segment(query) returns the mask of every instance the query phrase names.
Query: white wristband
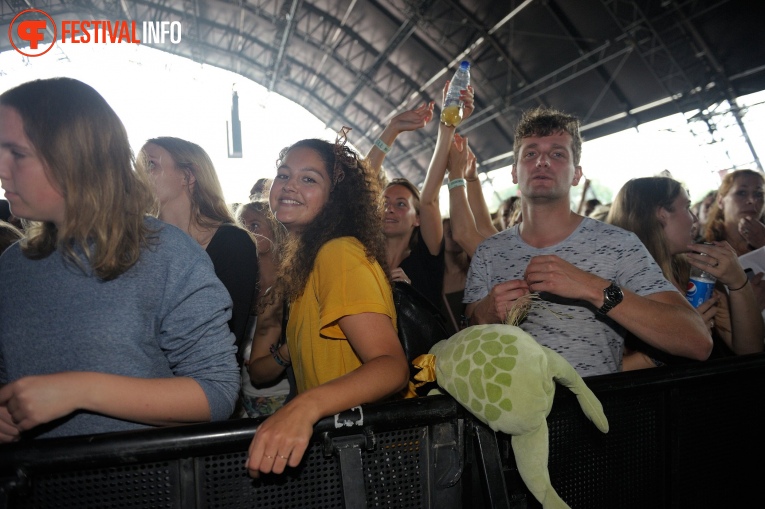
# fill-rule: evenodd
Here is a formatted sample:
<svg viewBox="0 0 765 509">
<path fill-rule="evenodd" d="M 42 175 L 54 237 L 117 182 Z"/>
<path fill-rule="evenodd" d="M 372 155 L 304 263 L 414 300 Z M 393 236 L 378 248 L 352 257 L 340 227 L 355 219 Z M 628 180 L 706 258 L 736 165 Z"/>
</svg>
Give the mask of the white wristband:
<svg viewBox="0 0 765 509">
<path fill-rule="evenodd" d="M 387 154 L 391 149 L 391 147 L 384 142 L 379 138 L 375 141 L 374 145 L 378 148 L 384 153 Z"/>
<path fill-rule="evenodd" d="M 466 186 L 466 180 L 463 178 L 457 178 L 459 179 L 455 179 L 448 182 L 448 189 L 451 190 L 457 187 L 464 186 L 462 187 Z"/>
</svg>

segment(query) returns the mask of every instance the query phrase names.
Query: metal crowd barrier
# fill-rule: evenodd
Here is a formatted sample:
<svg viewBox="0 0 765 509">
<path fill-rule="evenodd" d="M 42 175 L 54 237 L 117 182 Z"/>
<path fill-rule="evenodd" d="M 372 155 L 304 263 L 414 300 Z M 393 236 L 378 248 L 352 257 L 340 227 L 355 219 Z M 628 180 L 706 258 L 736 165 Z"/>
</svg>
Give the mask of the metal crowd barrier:
<svg viewBox="0 0 765 509">
<path fill-rule="evenodd" d="M 550 436 L 549 470 L 552 484 L 563 500 L 574 509 L 648 509 L 765 508 L 765 467 L 761 466 L 765 454 L 762 413 L 765 402 L 765 353 L 696 363 L 680 367 L 652 369 L 590 378 L 585 380 L 601 401 L 610 426 L 609 433 L 603 434 L 585 417 L 571 392 L 559 386 L 553 410 L 548 417 Z M 511 508 L 542 508 L 525 489 L 515 470 L 508 435 L 497 434 L 497 446 L 487 449 L 498 452 L 493 464 L 486 467 L 489 471 L 503 468 Z"/>
<path fill-rule="evenodd" d="M 437 507 L 446 509 L 462 507 L 460 492 L 464 453 L 464 420 L 461 407 L 448 396 L 374 405 L 321 420 L 315 427 L 315 434 L 301 465 L 281 475 L 264 475 L 258 480 L 250 479 L 245 468 L 248 446 L 261 419 L 243 419 L 213 423 L 59 439 L 44 439 L 0 446 L 1 507 L 45 509 L 166 508 L 180 509 L 203 508 L 357 508 L 370 507 L 415 508 Z"/>
<path fill-rule="evenodd" d="M 542 507 L 525 488 L 515 467 L 509 436 L 493 433 L 448 396 L 433 396 L 412 400 L 380 403 L 319 421 L 302 465 L 281 475 L 267 475 L 251 480 L 245 469 L 247 449 L 259 418 L 62 439 L 37 440 L 0 446 L 0 508 L 117 509 L 357 508 L 463 508 L 534 509 Z M 550 430 L 549 468 L 553 487 L 573 509 L 764 507 L 762 425 L 759 418 L 765 398 L 765 353 L 683 366 L 587 378 L 587 383 L 601 400 L 611 429 L 603 435 L 586 419 L 572 393 L 559 386 L 548 422 Z"/>
</svg>

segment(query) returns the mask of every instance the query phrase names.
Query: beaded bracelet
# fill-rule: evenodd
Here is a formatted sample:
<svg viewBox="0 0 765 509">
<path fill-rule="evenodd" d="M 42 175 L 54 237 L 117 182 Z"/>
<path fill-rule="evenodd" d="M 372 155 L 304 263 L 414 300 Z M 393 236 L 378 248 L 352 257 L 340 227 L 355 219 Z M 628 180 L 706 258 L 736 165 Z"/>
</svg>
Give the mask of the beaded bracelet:
<svg viewBox="0 0 765 509">
<path fill-rule="evenodd" d="M 281 366 L 286 368 L 291 365 L 291 362 L 283 360 L 279 352 L 279 348 L 276 344 L 272 344 L 269 349 L 272 356 L 277 363 Z"/>
<path fill-rule="evenodd" d="M 457 187 L 464 186 L 466 186 L 466 180 L 463 178 L 457 178 L 459 179 L 455 179 L 448 182 L 448 189 L 451 190 Z"/>
<path fill-rule="evenodd" d="M 375 141 L 374 145 L 382 151 L 383 153 L 387 154 L 391 149 L 392 148 L 379 138 Z"/>
</svg>

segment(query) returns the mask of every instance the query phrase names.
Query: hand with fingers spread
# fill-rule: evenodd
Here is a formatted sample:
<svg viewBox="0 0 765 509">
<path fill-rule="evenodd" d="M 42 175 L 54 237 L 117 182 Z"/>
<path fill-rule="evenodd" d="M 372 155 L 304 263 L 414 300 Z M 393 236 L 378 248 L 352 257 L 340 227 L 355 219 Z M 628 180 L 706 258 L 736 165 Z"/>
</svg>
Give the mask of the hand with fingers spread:
<svg viewBox="0 0 765 509">
<path fill-rule="evenodd" d="M 401 133 L 414 131 L 423 128 L 432 120 L 435 102 L 431 101 L 413 108 L 399 113 L 392 117 L 368 152 L 367 159 L 371 168 L 378 172 L 382 170 L 382 164 L 388 152 L 393 146 L 396 139 Z"/>
<path fill-rule="evenodd" d="M 397 135 L 403 132 L 413 131 L 424 127 L 433 119 L 434 105 L 434 100 L 428 103 L 424 103 L 416 108 L 404 111 L 396 115 L 390 120 L 389 125 L 392 131 Z"/>
</svg>

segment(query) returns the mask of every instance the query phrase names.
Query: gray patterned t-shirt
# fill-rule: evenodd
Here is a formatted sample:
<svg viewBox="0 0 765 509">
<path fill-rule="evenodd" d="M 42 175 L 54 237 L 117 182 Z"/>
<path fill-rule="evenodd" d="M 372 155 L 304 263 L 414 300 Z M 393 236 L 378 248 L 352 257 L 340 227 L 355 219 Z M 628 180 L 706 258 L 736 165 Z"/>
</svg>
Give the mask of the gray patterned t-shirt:
<svg viewBox="0 0 765 509">
<path fill-rule="evenodd" d="M 583 270 L 615 282 L 619 285 L 641 296 L 661 292 L 678 291 L 664 276 L 652 257 L 636 235 L 618 227 L 585 217 L 571 235 L 557 245 L 539 249 L 526 244 L 521 238 L 518 224 L 483 241 L 476 250 L 469 269 L 463 302 L 468 303 L 476 302 L 487 296 L 492 287 L 501 282 L 521 278 L 529 261 L 533 256 L 554 254 Z M 540 295 L 542 301 L 535 301 L 521 327 L 541 344 L 554 350 L 568 360 L 581 376 L 588 376 L 612 373 L 621 370 L 623 341 L 625 329 L 612 320 L 597 313 L 595 307 L 585 301 L 563 298 L 542 291 Z"/>
</svg>

